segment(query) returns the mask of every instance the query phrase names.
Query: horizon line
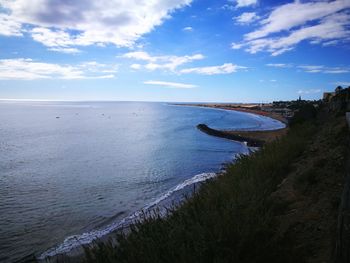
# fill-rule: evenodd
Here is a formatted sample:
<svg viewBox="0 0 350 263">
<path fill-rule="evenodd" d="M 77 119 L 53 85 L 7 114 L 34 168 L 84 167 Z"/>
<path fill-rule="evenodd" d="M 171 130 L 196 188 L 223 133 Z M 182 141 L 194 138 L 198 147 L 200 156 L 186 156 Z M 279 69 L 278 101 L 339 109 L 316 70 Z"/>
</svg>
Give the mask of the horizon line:
<svg viewBox="0 0 350 263">
<path fill-rule="evenodd" d="M 272 103 L 273 101 L 252 102 L 240 102 L 226 101 L 228 102 L 220 101 L 222 102 L 216 101 L 157 101 L 137 100 L 86 100 L 71 100 L 51 99 L 16 99 L 4 98 L 0 98 L 0 102 L 4 101 L 25 102 L 140 102 L 161 103 L 222 103 L 243 104 L 263 104 Z"/>
</svg>

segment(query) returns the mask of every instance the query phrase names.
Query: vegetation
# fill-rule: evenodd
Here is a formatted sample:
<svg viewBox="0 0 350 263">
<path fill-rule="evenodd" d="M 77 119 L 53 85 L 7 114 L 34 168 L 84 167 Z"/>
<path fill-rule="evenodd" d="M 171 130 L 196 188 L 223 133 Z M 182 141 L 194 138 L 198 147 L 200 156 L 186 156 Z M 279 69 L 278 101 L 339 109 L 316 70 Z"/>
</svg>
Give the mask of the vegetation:
<svg viewBox="0 0 350 263">
<path fill-rule="evenodd" d="M 299 99 L 300 100 L 286 101 L 275 101 L 272 103 L 272 107 L 275 108 L 286 108 L 294 111 L 295 110 L 299 110 L 302 106 L 307 105 L 319 105 L 323 102 L 321 100 L 317 100 L 311 101 Z"/>
<path fill-rule="evenodd" d="M 301 104 L 297 111 L 295 113 L 293 117 L 290 121 L 289 125 L 292 126 L 296 125 L 297 124 L 302 123 L 309 120 L 315 119 L 315 118 L 317 114 L 317 110 L 313 104 L 309 103 L 307 104 Z"/>
<path fill-rule="evenodd" d="M 156 214 L 148 217 L 132 226 L 128 234 L 119 233 L 117 237 L 118 245 L 111 243 L 99 243 L 93 248 L 86 248 L 86 257 L 88 262 L 195 262 L 304 262 L 309 254 L 314 240 L 300 241 L 298 234 L 298 225 L 290 225 L 282 232 L 284 222 L 280 219 L 290 212 L 290 202 L 294 202 L 292 198 L 280 198 L 281 190 L 288 181 L 293 181 L 292 188 L 296 187 L 303 197 L 308 196 L 311 203 L 318 203 L 313 199 L 317 186 L 321 187 L 321 179 L 328 178 L 332 186 L 330 191 L 323 185 L 326 196 L 332 196 L 331 200 L 323 201 L 326 210 L 328 201 L 333 204 L 325 217 L 330 217 L 327 229 L 319 232 L 328 235 L 335 225 L 341 179 L 344 168 L 345 158 L 335 158 L 335 156 L 344 156 L 346 151 L 347 130 L 345 125 L 331 113 L 324 110 L 315 118 L 314 109 L 312 114 L 303 114 L 284 137 L 266 145 L 259 151 L 249 156 L 241 156 L 236 162 L 229 165 L 225 173 L 202 185 L 200 190 L 179 207 L 170 211 L 168 216 L 164 218 Z M 321 156 L 324 146 L 331 156 Z M 312 163 L 307 169 L 306 163 Z M 310 229 L 314 229 L 314 225 L 309 225 Z"/>
</svg>

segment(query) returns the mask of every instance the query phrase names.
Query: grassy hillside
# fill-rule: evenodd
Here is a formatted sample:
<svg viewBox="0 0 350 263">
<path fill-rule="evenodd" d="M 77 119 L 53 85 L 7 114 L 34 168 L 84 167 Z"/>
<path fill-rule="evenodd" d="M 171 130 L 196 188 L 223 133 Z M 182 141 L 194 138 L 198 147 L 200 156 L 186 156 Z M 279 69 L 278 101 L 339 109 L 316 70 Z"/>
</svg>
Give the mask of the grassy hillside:
<svg viewBox="0 0 350 263">
<path fill-rule="evenodd" d="M 237 262 L 331 262 L 335 234 L 337 210 L 342 188 L 348 145 L 348 130 L 343 116 L 336 116 L 323 110 L 318 116 L 307 121 L 298 120 L 290 129 L 287 135 L 278 140 L 264 146 L 260 151 L 248 156 L 241 157 L 237 162 L 228 166 L 227 172 L 204 184 L 199 191 L 179 208 L 170 212 L 169 216 L 165 218 L 154 216 L 132 227 L 131 231 L 128 235 L 118 234 L 118 246 L 100 243 L 96 248 L 86 250 L 88 262 Z"/>
</svg>

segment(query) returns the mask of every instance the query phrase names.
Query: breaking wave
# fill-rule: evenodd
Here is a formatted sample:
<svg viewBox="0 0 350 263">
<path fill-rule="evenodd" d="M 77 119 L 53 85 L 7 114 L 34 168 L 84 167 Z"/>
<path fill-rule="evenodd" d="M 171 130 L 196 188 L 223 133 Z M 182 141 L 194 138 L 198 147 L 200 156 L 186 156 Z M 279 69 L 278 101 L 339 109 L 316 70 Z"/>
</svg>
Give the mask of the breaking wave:
<svg viewBox="0 0 350 263">
<path fill-rule="evenodd" d="M 137 211 L 121 220 L 108 225 L 102 229 L 94 230 L 78 235 L 69 236 L 59 245 L 55 247 L 51 248 L 43 253 L 38 257 L 39 260 L 43 260 L 46 258 L 55 256 L 61 254 L 67 253 L 84 245 L 90 244 L 94 240 L 101 238 L 114 231 L 118 229 L 124 228 L 128 226 L 136 220 L 141 218 L 144 213 L 150 210 L 158 205 L 163 201 L 171 197 L 175 193 L 187 187 L 207 180 L 213 178 L 218 174 L 214 173 L 202 173 L 195 176 L 184 181 L 166 192 L 154 201 L 145 206 L 143 209 Z"/>
</svg>

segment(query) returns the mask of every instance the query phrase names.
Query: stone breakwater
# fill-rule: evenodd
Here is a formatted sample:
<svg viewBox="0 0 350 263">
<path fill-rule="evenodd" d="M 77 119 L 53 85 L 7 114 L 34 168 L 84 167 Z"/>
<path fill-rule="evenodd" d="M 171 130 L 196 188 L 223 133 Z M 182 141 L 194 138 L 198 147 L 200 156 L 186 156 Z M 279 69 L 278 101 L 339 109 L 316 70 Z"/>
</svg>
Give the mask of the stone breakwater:
<svg viewBox="0 0 350 263">
<path fill-rule="evenodd" d="M 200 124 L 196 126 L 199 130 L 209 135 L 228 139 L 247 143 L 247 146 L 252 147 L 261 147 L 264 143 L 264 141 L 247 137 L 229 133 L 227 132 L 214 129 L 213 129 L 209 127 L 205 124 Z"/>
</svg>

